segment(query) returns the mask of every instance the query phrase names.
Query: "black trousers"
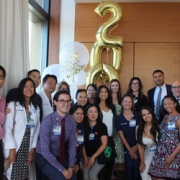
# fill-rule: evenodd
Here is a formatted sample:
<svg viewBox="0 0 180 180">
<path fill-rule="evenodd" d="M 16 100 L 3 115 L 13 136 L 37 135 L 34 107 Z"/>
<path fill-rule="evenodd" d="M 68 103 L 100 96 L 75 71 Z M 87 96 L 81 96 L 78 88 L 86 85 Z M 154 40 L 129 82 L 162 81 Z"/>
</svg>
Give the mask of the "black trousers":
<svg viewBox="0 0 180 180">
<path fill-rule="evenodd" d="M 112 161 L 108 162 L 100 172 L 98 175 L 99 180 L 111 180 L 111 176 L 114 168 L 115 160 L 114 158 Z"/>
<path fill-rule="evenodd" d="M 4 158 L 2 146 L 2 140 L 0 140 L 0 180 L 3 180 L 4 166 Z"/>
</svg>

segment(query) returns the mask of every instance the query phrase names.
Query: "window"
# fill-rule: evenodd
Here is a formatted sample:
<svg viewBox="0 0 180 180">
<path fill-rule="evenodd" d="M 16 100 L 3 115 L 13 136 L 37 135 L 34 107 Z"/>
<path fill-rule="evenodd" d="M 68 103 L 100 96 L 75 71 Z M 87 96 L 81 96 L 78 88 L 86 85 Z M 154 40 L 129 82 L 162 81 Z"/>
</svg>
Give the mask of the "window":
<svg viewBox="0 0 180 180">
<path fill-rule="evenodd" d="M 41 72 L 46 68 L 48 60 L 48 36 L 49 18 L 49 14 L 50 0 L 29 0 L 29 51 L 30 65 L 30 69 L 37 69 Z"/>
</svg>

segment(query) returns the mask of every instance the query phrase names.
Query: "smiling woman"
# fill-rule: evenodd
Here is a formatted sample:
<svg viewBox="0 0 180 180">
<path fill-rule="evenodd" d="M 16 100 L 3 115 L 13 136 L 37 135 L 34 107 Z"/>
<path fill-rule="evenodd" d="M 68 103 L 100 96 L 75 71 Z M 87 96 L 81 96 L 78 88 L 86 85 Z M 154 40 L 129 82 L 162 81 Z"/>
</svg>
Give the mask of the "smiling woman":
<svg viewBox="0 0 180 180">
<path fill-rule="evenodd" d="M 138 149 L 140 157 L 141 162 L 140 163 L 139 169 L 140 169 L 142 179 L 145 180 L 151 180 L 151 178 L 148 174 L 148 169 L 155 151 L 158 142 L 160 138 L 160 132 L 159 127 L 157 123 L 157 120 L 151 108 L 147 106 L 144 106 L 140 111 L 139 126 L 137 126 L 137 134 Z"/>
<path fill-rule="evenodd" d="M 76 93 L 77 105 L 79 105 L 85 108 L 87 104 L 88 100 L 87 97 L 87 93 L 86 89 L 78 89 Z"/>
<path fill-rule="evenodd" d="M 138 113 L 134 111 L 134 106 L 133 99 L 132 95 L 127 93 L 122 98 L 122 103 L 121 101 L 122 106 L 122 110 L 121 114 L 117 117 L 117 130 L 122 141 L 124 146 L 124 155 L 125 169 L 127 180 L 138 180 L 140 176 L 139 169 L 139 165 L 140 161 L 138 151 L 137 143 L 135 133 L 136 125 L 137 127 L 139 118 Z"/>
<path fill-rule="evenodd" d="M 83 172 L 84 180 L 89 180 L 94 179 L 92 180 L 98 179 L 98 174 L 105 165 L 106 164 L 99 164 L 97 160 L 97 157 L 103 152 L 107 145 L 107 128 L 105 124 L 101 122 L 101 120 L 99 117 L 99 108 L 97 105 L 89 104 L 85 110 L 85 130 L 84 139 L 83 156 L 84 160 L 83 165 Z"/>
<path fill-rule="evenodd" d="M 180 172 L 180 155 L 179 150 L 180 142 L 179 138 L 180 124 L 180 107 L 177 101 L 174 96 L 168 95 L 166 96 L 165 96 L 162 102 L 163 106 L 163 111 L 165 115 L 160 125 L 160 131 L 161 137 L 157 145 L 157 147 L 154 153 L 149 169 L 149 174 L 154 177 L 156 177 L 160 179 L 165 179 L 170 178 L 175 179 L 179 179 L 180 177 L 179 170 Z"/>
<path fill-rule="evenodd" d="M 15 102 L 10 102 L 8 106 L 12 111 L 6 115 L 6 120 L 4 125 L 5 135 L 3 139 L 4 145 L 4 150 L 6 161 L 9 166 L 5 174 L 8 179 L 24 179 L 28 178 L 30 173 L 32 173 L 30 167 L 31 163 L 33 159 L 37 141 L 39 132 L 40 122 L 40 114 L 38 105 L 36 104 L 35 95 L 35 85 L 32 79 L 28 78 L 24 78 L 20 83 L 18 87 L 18 95 Z"/>
<path fill-rule="evenodd" d="M 106 124 L 108 132 L 108 137 L 112 140 L 116 133 L 115 127 L 116 115 L 115 107 L 113 103 L 112 102 L 112 98 L 109 90 L 107 86 L 103 85 L 102 85 L 98 87 L 96 95 L 97 103 L 98 103 L 101 110 L 100 113 L 102 120 L 102 122 Z M 112 172 L 114 167 L 115 159 L 115 158 L 113 159 L 107 163 L 106 164 L 104 168 L 102 170 L 99 175 L 99 179 L 101 180 L 105 179 L 110 180 L 111 178 Z M 112 148 L 114 148 L 113 146 Z M 113 145 L 114 147 L 114 144 Z"/>
<path fill-rule="evenodd" d="M 129 83 L 127 93 L 131 93 L 133 96 L 133 100 L 135 105 L 135 109 L 136 111 L 140 111 L 140 108 L 143 106 L 147 106 L 148 104 L 147 96 L 144 95 L 142 89 L 143 91 L 143 86 L 141 81 L 139 77 L 135 77 L 131 78 Z"/>
</svg>

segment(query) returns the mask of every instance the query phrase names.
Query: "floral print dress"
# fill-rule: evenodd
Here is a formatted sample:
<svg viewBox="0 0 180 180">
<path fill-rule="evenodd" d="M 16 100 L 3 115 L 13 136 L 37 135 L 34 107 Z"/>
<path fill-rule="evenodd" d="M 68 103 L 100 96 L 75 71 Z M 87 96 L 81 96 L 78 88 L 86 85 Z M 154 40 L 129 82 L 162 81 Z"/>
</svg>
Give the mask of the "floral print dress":
<svg viewBox="0 0 180 180">
<path fill-rule="evenodd" d="M 176 123 L 180 116 L 176 116 L 176 117 L 171 119 L 168 123 L 166 122 L 167 116 L 168 115 L 166 115 L 160 126 L 161 137 L 160 140 L 157 145 L 157 149 L 156 149 L 152 160 L 149 169 L 149 174 L 155 177 L 164 178 L 170 178 L 175 179 L 180 178 L 180 153 L 174 158 L 172 163 L 169 168 L 166 168 L 165 165 L 165 161 L 168 156 L 172 154 L 172 153 L 180 142 L 179 135 L 179 130 L 176 124 Z M 169 128 L 169 123 L 173 123 L 176 125 L 172 128 Z"/>
<path fill-rule="evenodd" d="M 117 133 L 114 138 L 115 147 L 117 155 L 116 160 L 115 158 L 115 163 L 124 163 L 124 150 L 121 138 L 120 138 L 118 133 Z M 121 105 L 117 104 L 114 104 L 116 109 L 116 111 L 117 117 L 121 112 L 122 108 Z"/>
</svg>

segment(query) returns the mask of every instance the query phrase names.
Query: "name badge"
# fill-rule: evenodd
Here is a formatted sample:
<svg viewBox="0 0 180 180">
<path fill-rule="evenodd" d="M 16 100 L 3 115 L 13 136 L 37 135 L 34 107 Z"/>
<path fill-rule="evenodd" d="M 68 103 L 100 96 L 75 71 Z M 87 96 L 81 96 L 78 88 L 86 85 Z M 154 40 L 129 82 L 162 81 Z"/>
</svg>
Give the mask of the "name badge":
<svg viewBox="0 0 180 180">
<path fill-rule="evenodd" d="M 156 149 L 156 144 L 153 145 L 153 146 L 149 148 L 149 152 L 154 152 Z"/>
<path fill-rule="evenodd" d="M 30 118 L 29 118 L 26 125 L 27 128 L 34 128 L 35 126 L 34 120 Z"/>
<path fill-rule="evenodd" d="M 77 135 L 77 140 L 78 144 L 83 144 L 84 140 L 84 136 L 82 135 Z"/>
<path fill-rule="evenodd" d="M 134 119 L 130 120 L 129 125 L 131 127 L 135 127 L 136 125 L 136 121 L 137 120 Z"/>
<path fill-rule="evenodd" d="M 56 135 L 61 135 L 61 126 L 59 125 L 54 125 L 53 128 L 53 134 Z"/>
<path fill-rule="evenodd" d="M 94 140 L 94 133 L 90 133 L 89 136 L 89 140 Z"/>
<path fill-rule="evenodd" d="M 168 122 L 168 130 L 175 130 L 175 122 Z"/>
</svg>

